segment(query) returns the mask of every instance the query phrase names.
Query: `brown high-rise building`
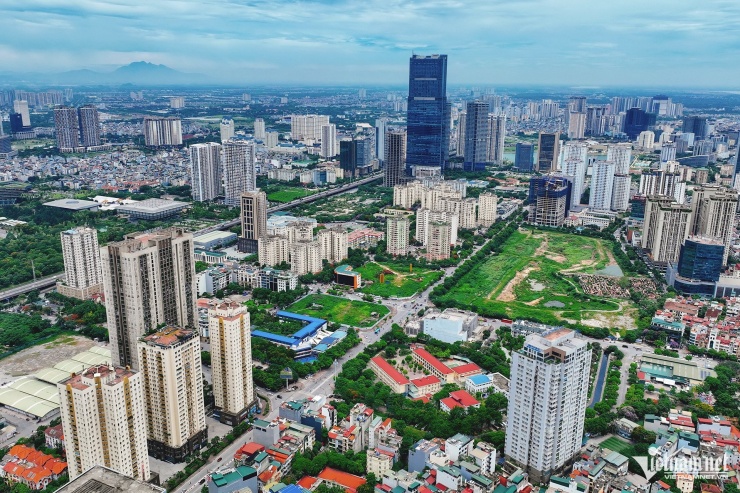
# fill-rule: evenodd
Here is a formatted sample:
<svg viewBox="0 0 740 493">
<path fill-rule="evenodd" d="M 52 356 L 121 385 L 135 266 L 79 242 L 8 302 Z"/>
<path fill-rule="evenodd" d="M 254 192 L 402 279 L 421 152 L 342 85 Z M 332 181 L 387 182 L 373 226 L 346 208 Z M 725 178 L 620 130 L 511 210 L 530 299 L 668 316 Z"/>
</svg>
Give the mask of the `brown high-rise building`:
<svg viewBox="0 0 740 493">
<path fill-rule="evenodd" d="M 385 166 L 384 181 L 383 185 L 386 187 L 392 187 L 398 184 L 405 183 L 406 179 L 405 172 L 406 150 L 406 140 L 407 136 L 405 131 L 400 130 L 396 131 L 390 131 L 385 134 L 385 154 L 384 158 Z"/>
<path fill-rule="evenodd" d="M 241 206 L 241 221 L 242 233 L 238 240 L 238 249 L 240 252 L 251 253 L 257 252 L 257 240 L 266 234 L 267 225 L 267 211 L 268 203 L 265 191 L 256 190 L 241 194 L 240 202 Z"/>
<path fill-rule="evenodd" d="M 139 338 L 162 323 L 171 324 L 187 328 L 197 328 L 196 302 L 197 296 L 193 239 L 193 235 L 180 228 L 170 228 L 149 233 L 139 233 L 127 236 L 123 241 L 111 243 L 101 249 L 101 256 L 108 325 L 112 349 L 112 359 L 115 364 L 139 368 L 137 346 Z"/>
</svg>

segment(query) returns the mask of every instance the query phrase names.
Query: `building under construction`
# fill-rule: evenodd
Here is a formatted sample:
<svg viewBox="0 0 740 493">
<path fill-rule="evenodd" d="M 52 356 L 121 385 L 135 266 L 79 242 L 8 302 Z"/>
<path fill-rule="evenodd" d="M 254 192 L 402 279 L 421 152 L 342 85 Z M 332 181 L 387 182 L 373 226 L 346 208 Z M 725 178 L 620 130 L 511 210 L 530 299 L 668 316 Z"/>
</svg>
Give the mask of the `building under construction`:
<svg viewBox="0 0 740 493">
<path fill-rule="evenodd" d="M 530 180 L 529 199 L 530 208 L 529 217 L 529 222 L 536 225 L 545 226 L 559 227 L 563 225 L 565 218 L 570 209 L 570 201 L 572 182 L 566 178 L 561 176 L 547 175 L 548 176 L 534 177 Z"/>
</svg>

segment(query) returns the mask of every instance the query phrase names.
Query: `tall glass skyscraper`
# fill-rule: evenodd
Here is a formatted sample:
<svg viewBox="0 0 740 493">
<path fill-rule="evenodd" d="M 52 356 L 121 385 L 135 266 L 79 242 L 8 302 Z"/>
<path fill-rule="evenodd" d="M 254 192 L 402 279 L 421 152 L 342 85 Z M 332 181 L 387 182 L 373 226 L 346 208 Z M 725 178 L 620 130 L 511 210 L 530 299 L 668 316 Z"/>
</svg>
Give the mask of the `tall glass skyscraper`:
<svg viewBox="0 0 740 493">
<path fill-rule="evenodd" d="M 406 166 L 408 174 L 416 166 L 437 166 L 444 168 L 449 156 L 450 108 L 446 95 L 447 55 L 435 55 L 427 56 L 413 55 L 410 60 L 410 67 L 407 124 L 407 149 Z"/>
</svg>

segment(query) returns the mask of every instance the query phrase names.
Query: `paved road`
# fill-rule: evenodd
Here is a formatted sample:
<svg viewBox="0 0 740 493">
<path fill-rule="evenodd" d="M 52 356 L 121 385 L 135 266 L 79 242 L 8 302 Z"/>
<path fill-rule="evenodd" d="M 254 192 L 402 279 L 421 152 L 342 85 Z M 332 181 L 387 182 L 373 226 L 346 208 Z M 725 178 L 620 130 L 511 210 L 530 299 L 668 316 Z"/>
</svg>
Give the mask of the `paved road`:
<svg viewBox="0 0 740 493">
<path fill-rule="evenodd" d="M 292 208 L 297 206 L 324 198 L 343 193 L 365 184 L 371 183 L 381 178 L 383 174 L 375 174 L 366 178 L 312 195 L 307 197 L 300 198 L 288 203 L 278 205 L 268 209 L 268 214 Z M 60 272 L 43 278 L 38 279 L 34 282 L 23 284 L 0 292 L 0 300 L 8 300 L 31 291 L 49 287 L 54 285 L 58 279 L 63 278 L 64 272 Z M 240 218 L 227 221 L 202 229 L 194 231 L 193 235 L 197 237 L 216 230 L 225 230 L 240 224 Z"/>
</svg>

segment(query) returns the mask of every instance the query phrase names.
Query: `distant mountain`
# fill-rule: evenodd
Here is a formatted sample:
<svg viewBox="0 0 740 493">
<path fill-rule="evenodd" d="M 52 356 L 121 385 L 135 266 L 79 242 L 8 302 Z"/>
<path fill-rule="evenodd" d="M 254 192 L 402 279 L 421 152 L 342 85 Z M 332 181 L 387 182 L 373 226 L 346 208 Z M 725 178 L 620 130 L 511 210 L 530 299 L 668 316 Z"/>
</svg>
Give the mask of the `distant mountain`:
<svg viewBox="0 0 740 493">
<path fill-rule="evenodd" d="M 181 72 L 166 66 L 143 61 L 138 61 L 118 68 L 111 72 L 101 72 L 85 69 L 74 70 L 55 74 L 3 74 L 5 79 L 19 81 L 68 85 L 114 85 L 123 84 L 146 85 L 166 85 L 181 84 L 185 85 L 203 83 L 207 81 L 205 76 L 201 74 L 194 74 Z"/>
<path fill-rule="evenodd" d="M 120 67 L 108 75 L 113 81 L 121 83 L 148 84 L 170 84 L 193 79 L 199 77 L 195 74 L 187 74 L 173 69 L 164 65 L 159 65 L 143 61 L 131 63 L 127 65 Z"/>
</svg>

